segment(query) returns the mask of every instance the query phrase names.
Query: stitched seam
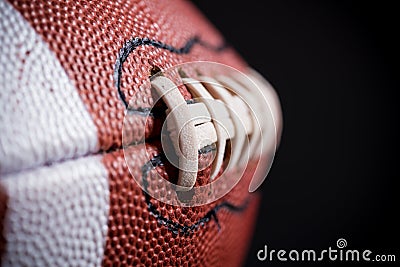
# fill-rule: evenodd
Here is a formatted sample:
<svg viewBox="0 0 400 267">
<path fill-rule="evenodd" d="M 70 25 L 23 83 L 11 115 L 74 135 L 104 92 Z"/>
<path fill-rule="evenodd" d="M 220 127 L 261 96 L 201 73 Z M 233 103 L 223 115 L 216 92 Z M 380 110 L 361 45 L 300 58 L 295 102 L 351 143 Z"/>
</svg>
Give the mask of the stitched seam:
<svg viewBox="0 0 400 267">
<path fill-rule="evenodd" d="M 126 109 L 135 110 L 138 114 L 142 113 L 142 110 L 147 108 L 130 109 L 124 93 L 122 92 L 121 87 L 122 70 L 123 64 L 127 59 L 131 52 L 133 52 L 137 47 L 145 45 L 163 49 L 167 50 L 173 53 L 180 54 L 188 54 L 196 43 L 210 50 L 214 50 L 216 52 L 221 52 L 229 46 L 225 42 L 218 46 L 214 46 L 202 40 L 198 36 L 194 36 L 187 41 L 185 45 L 180 48 L 175 47 L 156 40 L 149 39 L 148 37 L 142 38 L 136 37 L 126 42 L 120 50 L 115 63 L 114 72 L 114 84 L 117 89 L 120 100 L 122 101 Z M 144 115 L 148 115 L 147 110 L 144 110 Z"/>
<path fill-rule="evenodd" d="M 218 219 L 217 215 L 218 211 L 224 208 L 232 212 L 242 212 L 247 208 L 250 201 L 248 196 L 245 200 L 241 205 L 235 205 L 227 201 L 222 202 L 206 213 L 206 215 L 201 218 L 197 221 L 191 225 L 186 225 L 175 222 L 168 218 L 161 215 L 161 214 L 151 202 L 151 197 L 143 189 L 142 191 L 145 196 L 145 200 L 149 211 L 152 216 L 156 218 L 158 223 L 165 226 L 172 232 L 177 235 L 180 232 L 186 235 L 188 235 L 192 233 L 200 227 L 211 221 L 213 218 L 216 223 L 219 231 L 221 228 Z M 142 181 L 145 188 L 146 189 L 148 185 L 147 178 L 151 170 L 163 165 L 164 154 L 159 154 L 144 164 L 141 169 L 142 171 Z"/>
<path fill-rule="evenodd" d="M 171 52 L 179 54 L 185 54 L 189 53 L 194 45 L 198 44 L 208 49 L 220 52 L 228 47 L 227 43 L 223 43 L 218 46 L 213 46 L 203 41 L 196 36 L 188 40 L 184 46 L 180 48 L 176 48 L 158 41 L 152 40 L 148 38 L 140 38 L 136 37 L 126 42 L 122 48 L 121 48 L 115 64 L 114 73 L 114 81 L 117 88 L 119 97 L 123 103 L 128 112 L 138 115 L 155 117 L 163 114 L 165 110 L 158 108 L 140 107 L 135 109 L 129 108 L 124 95 L 121 90 L 120 85 L 122 74 L 122 66 L 131 52 L 132 52 L 139 46 L 144 45 L 153 46 L 158 48 L 165 49 Z M 122 149 L 124 147 L 112 147 L 106 151 L 100 150 L 96 152 L 64 159 L 53 161 L 44 162 L 44 163 L 15 171 L 2 173 L 4 175 L 37 169 L 52 164 L 56 164 L 84 157 L 106 154 Z M 131 145 L 136 145 L 144 143 L 143 139 Z M 187 100 L 187 104 L 191 104 L 193 100 Z"/>
</svg>

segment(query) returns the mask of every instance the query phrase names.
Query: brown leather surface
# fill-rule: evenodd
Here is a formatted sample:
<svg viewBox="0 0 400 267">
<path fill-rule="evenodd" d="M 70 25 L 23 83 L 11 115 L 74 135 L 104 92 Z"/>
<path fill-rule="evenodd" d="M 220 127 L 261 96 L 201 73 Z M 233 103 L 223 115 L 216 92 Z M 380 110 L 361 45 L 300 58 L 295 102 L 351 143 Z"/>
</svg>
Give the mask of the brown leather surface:
<svg viewBox="0 0 400 267">
<path fill-rule="evenodd" d="M 246 254 L 247 245 L 252 235 L 253 226 L 258 205 L 258 195 L 250 195 L 247 191 L 248 184 L 251 178 L 251 171 L 247 171 L 240 183 L 228 195 L 214 203 L 197 207 L 184 208 L 168 205 L 151 198 L 152 205 L 163 217 L 182 225 L 191 226 L 206 216 L 209 212 L 222 203 L 230 203 L 236 207 L 245 206 L 245 210 L 235 211 L 225 208 L 216 209 L 217 224 L 213 218 L 193 230 L 186 233 L 172 231 L 168 225 L 162 225 L 152 213 L 149 208 L 145 195 L 134 179 L 130 175 L 124 158 L 123 151 L 118 151 L 105 155 L 103 162 L 110 173 L 110 204 L 109 227 L 103 266 L 135 266 L 139 264 L 149 265 L 208 266 L 239 266 Z M 160 149 L 153 145 L 141 145 L 135 147 L 135 151 L 133 175 L 141 178 L 143 167 L 147 163 L 146 149 L 150 158 L 161 153 Z M 163 166 L 159 166 L 149 172 L 149 180 L 157 180 L 157 173 L 165 179 L 170 179 L 168 175 L 174 172 L 166 161 Z M 208 167 L 198 176 L 202 177 L 197 184 L 208 182 L 206 178 L 210 171 Z"/>
<path fill-rule="evenodd" d="M 104 150 L 120 147 L 121 143 L 121 135 L 125 108 L 118 96 L 113 77 L 115 63 L 119 51 L 127 41 L 135 37 L 145 37 L 159 41 L 172 46 L 181 47 L 193 36 L 200 36 L 204 41 L 213 45 L 219 45 L 224 41 L 212 26 L 188 3 L 184 1 L 151 1 L 147 2 L 142 0 L 106 1 L 67 1 L 62 0 L 40 1 L 21 0 L 17 1 L 9 0 L 13 5 L 26 19 L 48 44 L 50 49 L 55 53 L 70 78 L 77 88 L 82 99 L 85 103 L 98 129 L 99 149 Z M 133 107 L 149 107 L 152 103 L 152 96 L 148 87 L 150 71 L 155 66 L 164 69 L 183 62 L 198 60 L 207 60 L 221 62 L 242 70 L 246 66 L 231 49 L 220 52 L 216 52 L 196 44 L 188 55 L 175 54 L 162 49 L 149 46 L 141 46 L 129 55 L 123 66 L 123 75 L 121 83 L 122 90 Z M 181 91 L 185 98 L 190 98 L 190 94 L 182 86 Z M 150 122 L 147 126 L 147 132 L 153 132 Z M 144 137 L 139 133 L 135 140 L 140 140 Z M 138 126 L 143 120 L 138 119 Z"/>
<path fill-rule="evenodd" d="M 109 227 L 103 266 L 134 266 L 140 264 L 222 266 L 239 266 L 246 252 L 246 248 L 251 235 L 258 203 L 258 197 L 247 193 L 251 171 L 246 172 L 241 182 L 224 198 L 212 204 L 194 208 L 180 208 L 167 205 L 150 198 L 151 204 L 162 216 L 182 225 L 191 225 L 204 217 L 219 204 L 225 201 L 241 206 L 250 198 L 250 203 L 244 211 L 237 212 L 223 207 L 217 211 L 218 225 L 213 217 L 188 234 L 179 232 L 175 234 L 166 225 L 162 225 L 150 211 L 144 193 L 131 176 L 126 165 L 123 153 L 120 149 L 122 141 L 121 137 L 125 108 L 118 95 L 113 79 L 114 67 L 119 51 L 127 41 L 135 37 L 153 39 L 178 48 L 182 47 L 190 38 L 197 36 L 212 46 L 217 46 L 223 43 L 222 37 L 191 4 L 185 1 L 153 1 L 135 0 L 109 1 L 67 1 L 62 0 L 36 1 L 25 0 L 17 1 L 9 0 L 12 4 L 40 35 L 57 57 L 78 91 L 93 119 L 98 131 L 99 151 L 109 151 L 104 156 L 104 163 L 109 173 L 110 200 Z M 153 100 L 149 86 L 149 76 L 153 67 L 165 69 L 180 63 L 197 60 L 204 60 L 220 62 L 243 71 L 246 65 L 231 48 L 218 52 L 196 44 L 188 54 L 178 54 L 150 46 L 141 46 L 131 53 L 124 64 L 121 85 L 122 91 L 133 108 L 145 108 L 151 106 Z M 141 114 L 133 119 L 129 131 L 131 142 L 143 140 L 144 135 L 148 138 L 158 137 L 160 123 L 150 117 L 146 122 Z M 144 146 L 137 146 L 134 160 L 136 164 L 132 175 L 141 175 L 143 165 L 147 162 Z M 176 170 L 166 164 L 150 172 L 151 177 L 157 172 L 165 178 L 173 181 L 176 177 Z M 208 182 L 210 169 L 206 168 L 199 173 L 197 185 Z M 147 145 L 147 149 L 155 155 L 161 152 L 155 145 Z M 184 87 L 179 88 L 186 100 L 192 97 Z M 206 164 L 209 160 L 208 155 L 201 155 L 200 164 Z"/>
</svg>

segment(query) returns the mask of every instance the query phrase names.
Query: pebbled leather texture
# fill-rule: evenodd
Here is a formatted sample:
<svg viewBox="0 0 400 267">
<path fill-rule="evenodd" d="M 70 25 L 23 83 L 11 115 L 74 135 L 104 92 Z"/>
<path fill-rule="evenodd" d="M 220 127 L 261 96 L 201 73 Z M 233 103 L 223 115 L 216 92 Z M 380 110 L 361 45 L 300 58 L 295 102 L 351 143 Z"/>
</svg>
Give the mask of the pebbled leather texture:
<svg viewBox="0 0 400 267">
<path fill-rule="evenodd" d="M 104 151 L 121 146 L 121 135 L 125 108 L 118 96 L 113 77 L 115 64 L 119 52 L 125 43 L 135 37 L 153 39 L 177 47 L 181 47 L 191 38 L 197 36 L 211 45 L 217 46 L 225 42 L 210 24 L 196 11 L 192 5 L 184 1 L 176 1 L 172 3 L 168 1 L 145 1 L 141 0 L 119 1 L 67 1 L 62 0 L 42 1 L 9 1 L 19 11 L 54 52 L 78 91 L 83 101 L 86 105 L 98 130 L 99 149 Z M 168 68 L 187 61 L 204 60 L 220 62 L 242 70 L 246 66 L 240 58 L 230 48 L 218 52 L 203 46 L 195 45 L 189 54 L 177 54 L 150 46 L 139 46 L 134 52 L 130 54 L 123 66 L 123 77 L 121 83 L 121 88 L 130 104 L 135 108 L 152 106 L 152 97 L 149 85 L 149 78 L 152 68 L 157 67 L 161 69 Z M 190 94 L 181 87 L 181 92 L 187 100 L 191 98 Z M 136 140 L 141 140 L 143 136 L 139 132 Z M 138 126 L 144 122 L 138 118 Z M 149 128 L 147 132 L 153 132 Z"/>
<path fill-rule="evenodd" d="M 120 51 L 128 41 L 138 38 L 146 38 L 177 48 L 182 48 L 194 37 L 201 42 L 194 43 L 186 53 L 179 53 L 150 45 L 140 45 L 131 52 L 122 66 L 120 89 L 132 109 L 143 110 L 153 105 L 149 77 L 155 68 L 165 69 L 180 63 L 198 60 L 221 62 L 244 72 L 248 67 L 233 49 L 224 45 L 224 40 L 215 28 L 187 1 L 155 1 L 133 0 L 75 1 L 53 0 L 45 1 L 9 0 L 8 4 L 25 19 L 38 38 L 58 61 L 85 111 L 93 131 L 82 130 L 83 137 L 69 141 L 79 147 L 79 140 L 87 138 L 92 144 L 85 149 L 72 149 L 68 155 L 58 157 L 56 161 L 43 161 L 27 166 L 34 169 L 21 174 L 20 169 L 14 168 L 0 179 L 0 229 L 2 233 L 0 240 L 0 250 L 3 266 L 8 266 L 17 261 L 9 260 L 8 247 L 24 248 L 15 254 L 22 257 L 38 247 L 46 250 L 47 243 L 26 245 L 23 240 L 10 238 L 5 222 L 14 222 L 12 218 L 18 218 L 23 215 L 40 217 L 41 205 L 57 206 L 60 201 L 55 195 L 61 196 L 66 190 L 66 203 L 76 196 L 82 196 L 84 205 L 103 203 L 103 208 L 108 210 L 103 224 L 91 224 L 95 233 L 104 233 L 93 240 L 87 240 L 88 247 L 96 246 L 97 250 L 88 256 L 90 261 L 83 257 L 88 254 L 85 247 L 70 260 L 64 249 L 48 255 L 47 261 L 36 261 L 34 256 L 28 266 L 38 266 L 57 258 L 65 258 L 65 262 L 54 264 L 85 266 L 89 264 L 108 266 L 135 266 L 139 265 L 180 266 L 237 266 L 241 264 L 246 254 L 248 244 L 251 238 L 259 201 L 259 194 L 250 195 L 247 190 L 254 168 L 251 162 L 241 180 L 231 192 L 215 203 L 198 207 L 184 208 L 167 205 L 146 195 L 131 176 L 154 176 L 156 172 L 164 178 L 175 182 L 178 172 L 162 156 L 163 152 L 158 141 L 163 117 L 155 114 L 146 121 L 140 111 L 131 123 L 130 140 L 139 144 L 134 147 L 137 151 L 131 160 L 136 164 L 132 174 L 128 170 L 122 150 L 122 129 L 126 107 L 119 94 L 115 84 L 115 67 Z M 78 216 L 91 216 L 90 208 L 84 209 L 89 214 L 79 212 L 82 208 L 79 204 L 60 206 L 62 211 L 56 216 L 38 220 L 35 224 L 41 229 L 50 229 L 57 232 L 55 220 L 60 221 L 64 212 L 76 217 L 77 222 L 85 221 Z M 12 203 L 20 203 L 24 198 L 22 194 L 12 194 L 11 188 L 23 193 L 25 176 L 46 188 L 43 198 L 38 197 L 44 192 L 32 189 L 32 199 L 25 215 L 14 209 Z M 100 175 L 97 170 L 78 165 L 84 175 L 74 172 L 74 158 L 87 157 L 96 154 L 96 164 L 104 166 L 105 172 Z M 210 182 L 210 172 L 211 150 L 199 154 L 199 164 L 209 167 L 200 170 L 195 186 Z M 57 166 L 61 163 L 70 167 L 72 172 L 55 173 L 53 179 L 56 187 L 41 177 L 42 169 L 49 168 L 43 164 Z M 92 194 L 89 187 L 96 183 L 92 177 L 101 177 L 101 189 Z M 40 240 L 40 233 L 30 231 L 22 233 L 33 240 Z M 86 227 L 67 220 L 63 227 L 78 231 L 75 227 Z M 65 181 L 75 181 L 83 187 L 79 192 L 71 191 L 72 184 Z M 186 100 L 193 98 L 184 86 L 178 88 Z M 85 240 L 84 236 L 76 235 L 74 251 L 79 250 L 79 240 Z M 65 119 L 73 114 L 59 106 Z M 18 97 L 34 99 L 35 92 Z M 156 184 L 150 183 L 151 190 L 161 190 Z M 61 148 L 61 144 L 49 139 L 53 146 Z M 146 152 L 155 160 L 149 163 Z M 140 144 L 144 138 L 149 139 L 145 145 Z M 103 259 L 95 261 L 99 254 Z M 29 59 L 29 50 L 24 54 Z"/>
<path fill-rule="evenodd" d="M 109 228 L 103 265 L 112 266 L 116 263 L 122 263 L 122 266 L 135 266 L 139 264 L 149 265 L 186 266 L 239 266 L 246 254 L 246 247 L 252 235 L 252 229 L 258 205 L 258 196 L 249 196 L 246 186 L 251 178 L 251 171 L 248 171 L 244 178 L 227 196 L 212 204 L 189 208 L 180 208 L 159 202 L 152 198 L 146 201 L 146 196 L 134 180 L 130 178 L 127 169 L 122 151 L 116 151 L 104 157 L 104 163 L 110 174 L 110 205 Z M 138 146 L 135 160 L 138 165 L 137 170 L 133 175 L 143 176 L 143 167 L 147 163 L 145 148 L 150 155 L 159 155 L 160 149 L 155 146 Z M 172 167 L 166 162 L 162 166 L 152 167 L 147 175 L 149 180 L 157 179 L 156 173 L 162 175 L 165 179 L 169 179 L 169 175 L 175 173 L 168 170 Z M 203 179 L 197 179 L 197 185 L 208 182 L 204 177 L 208 176 L 211 168 L 207 168 L 200 174 Z M 237 210 L 221 205 L 224 202 L 243 209 Z M 190 228 L 194 225 L 198 225 L 189 230 L 182 230 L 182 225 Z M 216 213 L 209 217 L 210 211 Z M 160 222 L 165 219 L 169 221 L 165 223 Z M 202 156 L 207 158 L 207 154 Z M 157 213 L 159 217 L 153 214 Z"/>
</svg>

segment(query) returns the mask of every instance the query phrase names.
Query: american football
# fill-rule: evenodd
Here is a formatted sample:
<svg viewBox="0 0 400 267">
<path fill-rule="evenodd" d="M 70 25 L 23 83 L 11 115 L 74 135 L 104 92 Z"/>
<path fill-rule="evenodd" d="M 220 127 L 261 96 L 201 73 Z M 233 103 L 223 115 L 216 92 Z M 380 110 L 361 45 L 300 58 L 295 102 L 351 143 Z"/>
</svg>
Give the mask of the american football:
<svg viewBox="0 0 400 267">
<path fill-rule="evenodd" d="M 260 196 L 257 190 L 267 175 L 280 139 L 282 128 L 282 117 L 278 96 L 271 85 L 242 59 L 192 3 L 185 1 L 131 0 L 71 1 L 57 0 L 29 1 L 0 0 L 0 87 L 0 266 L 240 266 L 244 261 L 254 228 Z"/>
</svg>

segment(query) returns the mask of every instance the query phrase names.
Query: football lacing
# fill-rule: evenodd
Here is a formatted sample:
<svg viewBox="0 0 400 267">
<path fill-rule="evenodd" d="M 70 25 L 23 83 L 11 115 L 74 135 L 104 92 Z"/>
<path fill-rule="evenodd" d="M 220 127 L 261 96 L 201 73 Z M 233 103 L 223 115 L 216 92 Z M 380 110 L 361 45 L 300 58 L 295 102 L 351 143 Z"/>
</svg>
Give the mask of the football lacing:
<svg viewBox="0 0 400 267">
<path fill-rule="evenodd" d="M 198 170 L 198 150 L 215 143 L 217 151 L 212 166 L 210 180 L 215 179 L 219 174 L 225 158 L 225 170 L 228 171 L 233 168 L 244 167 L 250 158 L 259 157 L 271 141 L 270 133 L 261 133 L 269 128 L 273 129 L 274 139 L 277 134 L 273 125 L 268 120 L 260 119 L 263 113 L 271 112 L 265 105 L 265 96 L 252 81 L 260 78 L 252 74 L 249 81 L 237 77 L 219 76 L 213 78 L 201 76 L 197 79 L 189 78 L 182 78 L 183 83 L 194 98 L 194 101 L 186 102 L 175 84 L 165 76 L 157 76 L 151 79 L 152 86 L 162 98 L 168 108 L 166 122 L 167 129 L 179 162 L 179 174 L 176 191 L 187 191 L 192 189 L 196 181 Z M 225 157 L 228 141 L 231 146 L 231 153 Z M 262 82 L 258 81 L 258 86 L 263 86 Z"/>
</svg>

